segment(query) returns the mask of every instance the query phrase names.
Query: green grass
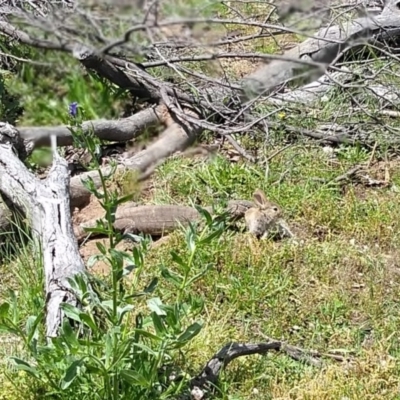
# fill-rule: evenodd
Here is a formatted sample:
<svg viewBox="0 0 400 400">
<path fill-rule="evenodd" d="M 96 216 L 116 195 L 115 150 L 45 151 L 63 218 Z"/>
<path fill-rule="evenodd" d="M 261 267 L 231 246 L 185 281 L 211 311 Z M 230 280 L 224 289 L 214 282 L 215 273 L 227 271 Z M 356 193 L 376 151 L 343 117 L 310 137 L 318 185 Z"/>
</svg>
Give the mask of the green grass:
<svg viewBox="0 0 400 400">
<path fill-rule="evenodd" d="M 283 355 L 253 356 L 234 361 L 223 376 L 221 398 L 295 399 L 380 398 L 397 398 L 399 373 L 399 347 L 396 333 L 399 321 L 398 288 L 400 276 L 396 263 L 400 241 L 400 212 L 397 193 L 390 189 L 367 189 L 348 184 L 344 195 L 342 188 L 321 183 L 314 178 L 333 179 L 357 163 L 366 161 L 370 155 L 363 150 L 351 148 L 338 150 L 339 164 L 332 166 L 320 147 L 305 145 L 286 149 L 270 161 L 268 175 L 263 167 L 231 162 L 220 155 L 208 162 L 176 158 L 170 159 L 155 174 L 152 203 L 190 204 L 191 200 L 203 205 L 216 204 L 230 199 L 243 198 L 250 199 L 253 191 L 259 187 L 283 207 L 286 219 L 302 229 L 305 234 L 304 244 L 296 245 L 290 242 L 251 242 L 245 233 L 228 231 L 199 255 L 198 265 L 212 264 L 212 268 L 192 291 L 205 299 L 205 327 L 187 351 L 185 367 L 194 373 L 225 343 L 232 340 L 252 342 L 263 341 L 262 334 L 287 341 L 292 344 L 325 352 L 335 349 L 343 349 L 354 353 L 354 363 L 348 366 L 330 361 L 322 372 L 295 362 Z M 170 263 L 169 251 L 174 250 L 184 255 L 186 250 L 183 232 L 174 232 L 168 244 L 150 252 L 146 267 L 148 277 L 153 276 L 160 265 Z M 163 283 L 157 295 L 167 300 L 173 293 L 173 287 Z M 373 330 L 374 342 L 370 349 L 363 345 L 367 326 Z M 38 309 L 35 305 L 21 298 L 24 309 Z M 394 168 L 391 174 L 394 182 L 399 185 L 400 176 Z M 274 153 L 274 149 L 265 149 L 266 155 Z M 3 267 L 3 272 L 15 267 L 11 265 Z"/>
<path fill-rule="evenodd" d="M 399 245 L 399 216 L 397 195 L 390 189 L 367 190 L 366 196 L 360 197 L 357 188 L 349 184 L 345 196 L 340 189 L 313 182 L 312 177 L 331 178 L 340 174 L 356 162 L 365 161 L 365 153 L 350 151 L 346 158 L 344 149 L 340 165 L 332 169 L 319 147 L 311 147 L 301 153 L 296 149 L 282 153 L 270 163 L 271 177 L 263 180 L 264 171 L 260 168 L 230 163 L 221 156 L 208 163 L 174 158 L 160 168 L 155 178 L 153 203 L 187 203 L 191 200 L 207 204 L 230 198 L 250 198 L 252 191 L 259 186 L 284 207 L 287 220 L 303 228 L 307 234 L 304 243 L 298 246 L 288 242 L 249 242 L 247 234 L 227 231 L 221 239 L 212 243 L 199 257 L 196 265 L 212 264 L 212 268 L 192 292 L 205 298 L 205 327 L 186 355 L 187 365 L 193 373 L 199 370 L 212 354 L 230 340 L 254 342 L 263 340 L 262 334 L 286 340 L 292 344 L 325 352 L 336 348 L 354 353 L 354 362 L 349 366 L 332 362 L 321 372 L 293 361 L 282 355 L 254 356 L 232 362 L 223 378 L 221 398 L 248 399 L 256 389 L 260 398 L 282 399 L 297 398 L 317 399 L 356 398 L 396 398 L 399 348 L 396 335 L 399 318 L 398 291 L 399 276 L 396 268 L 397 249 Z M 169 252 L 174 249 L 184 258 L 186 250 L 183 232 L 175 232 L 168 244 L 151 252 L 147 262 L 148 277 L 152 276 L 160 265 L 168 265 L 172 269 Z M 277 177 L 290 166 L 296 154 L 296 165 L 280 185 L 273 185 Z M 173 295 L 173 287 L 164 284 L 157 294 L 165 300 Z M 365 345 L 366 328 L 373 329 L 374 341 L 370 348 Z M 323 240 L 317 232 L 322 229 L 326 231 Z M 394 170 L 393 180 L 398 183 L 399 177 Z"/>
<path fill-rule="evenodd" d="M 213 354 L 229 341 L 260 342 L 266 336 L 285 340 L 293 345 L 326 352 L 338 349 L 352 354 L 352 362 L 338 363 L 328 359 L 325 369 L 319 370 L 292 360 L 282 354 L 243 357 L 232 362 L 222 376 L 218 398 L 225 399 L 399 399 L 400 349 L 397 331 L 400 322 L 399 283 L 400 211 L 398 193 L 400 185 L 399 158 L 392 156 L 390 167 L 391 186 L 384 188 L 368 188 L 350 181 L 342 186 L 325 183 L 344 173 L 358 163 L 371 161 L 370 175 L 378 172 L 376 163 L 385 159 L 386 153 L 381 147 L 373 156 L 369 148 L 343 146 L 336 149 L 337 161 L 333 164 L 317 144 L 300 139 L 287 148 L 289 140 L 283 130 L 274 134 L 273 145 L 266 147 L 261 139 L 242 138 L 248 149 L 258 148 L 260 160 L 256 165 L 230 161 L 223 153 L 207 161 L 174 157 L 158 168 L 153 178 L 151 195 L 146 196 L 146 204 L 185 204 L 218 205 L 230 199 L 249 199 L 256 188 L 263 188 L 269 198 L 282 206 L 287 222 L 301 232 L 300 243 L 288 241 L 255 241 L 242 231 L 227 231 L 196 254 L 193 273 L 207 264 L 212 268 L 185 296 L 200 296 L 206 304 L 201 316 L 206 326 L 185 351 L 185 358 L 179 361 L 187 373 L 196 374 Z M 6 82 L 12 93 L 19 96 L 25 111 L 18 125 L 56 125 L 65 121 L 68 104 L 75 100 L 86 109 L 86 118 L 117 118 L 128 101 L 111 86 L 83 72 L 80 66 L 63 55 L 49 53 L 45 59 L 57 66 L 48 70 L 26 65 L 14 75 L 7 75 Z M 28 246 L 18 258 L 1 266 L 0 301 L 10 297 L 8 289 L 16 289 L 19 294 L 15 299 L 21 312 L 15 317 L 22 325 L 29 315 L 37 313 L 43 306 L 44 298 L 42 266 L 38 260 L 32 260 Z M 307 113 L 295 107 L 286 109 L 281 122 L 311 130 L 321 123 L 370 122 L 374 120 L 361 111 L 348 116 L 350 91 L 339 91 Z M 172 233 L 169 241 L 149 251 L 141 278 L 146 282 L 155 275 L 161 278 L 159 267 L 165 265 L 176 273 L 179 267 L 171 262 L 171 250 L 176 251 L 183 258 L 188 255 L 184 231 Z M 26 375 L 13 372 L 5 362 L 0 367 L 0 400 L 44 397 Z M 166 301 L 175 297 L 175 287 L 161 279 L 156 295 Z M 21 347 L 1 344 L 0 358 L 21 352 Z M 275 51 L 274 43 L 257 44 L 257 51 L 268 53 Z M 363 104 L 373 109 L 377 105 L 367 96 Z M 394 75 L 381 76 L 382 81 L 396 83 Z M 398 121 L 382 118 L 392 128 L 398 127 Z M 283 150 L 269 161 L 268 165 L 263 161 L 279 150 Z M 15 387 L 5 378 L 5 372 L 11 374 Z M 380 127 L 375 133 L 378 137 L 386 131 Z M 176 2 L 181 9 L 187 4 Z"/>
<path fill-rule="evenodd" d="M 21 64 L 16 74 L 6 74 L 6 80 L 10 93 L 19 97 L 20 103 L 24 110 L 24 114 L 18 121 L 19 125 L 54 125 L 66 123 L 69 104 L 76 101 L 85 109 L 85 117 L 89 119 L 110 118 L 118 118 L 127 102 L 127 93 L 121 93 L 116 86 L 98 79 L 97 77 L 84 71 L 77 61 L 75 63 L 67 54 L 48 52 L 44 60 L 51 65 L 43 67 L 29 64 Z M 43 61 L 43 57 L 39 50 L 31 50 L 29 55 L 31 59 Z"/>
<path fill-rule="evenodd" d="M 224 198 L 250 198 L 255 187 L 262 187 L 270 197 L 284 207 L 288 221 L 301 227 L 308 235 L 300 246 L 287 242 L 270 242 L 250 243 L 246 234 L 229 232 L 203 255 L 202 264 L 211 263 L 214 267 L 197 289 L 206 299 L 206 327 L 193 346 L 198 368 L 219 348 L 229 340 L 248 341 L 261 341 L 263 334 L 277 338 L 283 338 L 293 344 L 325 352 L 334 349 L 343 349 L 355 353 L 355 365 L 350 368 L 332 362 L 323 373 L 289 360 L 285 356 L 257 357 L 235 361 L 225 376 L 226 398 L 248 398 L 256 387 L 261 398 L 291 398 L 334 399 L 348 396 L 352 398 L 396 398 L 398 387 L 392 375 L 397 374 L 399 349 L 396 333 L 399 319 L 398 290 L 399 277 L 396 266 L 397 250 L 399 246 L 399 215 L 397 194 L 388 189 L 368 190 L 365 199 L 358 196 L 356 188 L 349 185 L 347 194 L 342 196 L 339 189 L 311 182 L 313 176 L 330 178 L 350 166 L 346 160 L 334 171 L 326 165 L 319 149 L 315 148 L 297 155 L 296 167 L 282 184 L 276 186 L 272 183 L 287 166 L 294 154 L 288 151 L 271 163 L 272 179 L 265 180 L 261 169 L 231 164 L 222 158 L 206 163 L 188 166 L 188 161 L 170 161 L 160 169 L 156 182 L 155 200 L 186 202 L 188 198 L 196 198 L 206 204 L 214 203 Z M 174 239 L 164 250 L 154 253 L 154 261 L 148 267 L 152 272 L 158 263 L 167 262 L 169 249 L 183 248 L 182 234 L 174 233 Z M 370 349 L 363 346 L 366 326 L 373 329 L 374 343 Z M 320 239 L 317 227 L 325 229 L 325 238 Z M 359 161 L 366 157 L 361 153 Z"/>
</svg>

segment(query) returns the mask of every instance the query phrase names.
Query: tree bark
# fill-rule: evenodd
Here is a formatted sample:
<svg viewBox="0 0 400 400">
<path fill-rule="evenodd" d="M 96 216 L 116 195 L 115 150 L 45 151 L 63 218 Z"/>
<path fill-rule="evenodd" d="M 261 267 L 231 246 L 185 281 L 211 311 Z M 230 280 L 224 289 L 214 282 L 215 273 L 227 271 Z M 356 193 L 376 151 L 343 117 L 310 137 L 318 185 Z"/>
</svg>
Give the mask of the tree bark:
<svg viewBox="0 0 400 400">
<path fill-rule="evenodd" d="M 72 228 L 69 195 L 69 174 L 67 162 L 56 154 L 47 179 L 41 181 L 29 172 L 15 153 L 14 144 L 19 140 L 18 133 L 13 127 L 8 124 L 0 123 L 0 191 L 20 209 L 24 212 L 31 226 L 35 247 L 35 257 L 43 257 L 45 276 L 46 304 L 46 336 L 51 337 L 56 336 L 64 314 L 59 305 L 63 302 L 76 306 L 80 304 L 71 289 L 67 279 L 86 270 L 83 261 L 79 254 L 78 244 Z"/>
</svg>

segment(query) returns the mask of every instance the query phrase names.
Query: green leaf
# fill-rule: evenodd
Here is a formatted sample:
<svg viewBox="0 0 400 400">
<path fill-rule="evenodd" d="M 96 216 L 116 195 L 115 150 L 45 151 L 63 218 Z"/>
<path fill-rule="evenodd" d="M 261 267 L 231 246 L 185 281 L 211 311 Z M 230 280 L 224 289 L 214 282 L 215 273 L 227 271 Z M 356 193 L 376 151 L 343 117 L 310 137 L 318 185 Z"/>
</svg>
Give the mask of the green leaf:
<svg viewBox="0 0 400 400">
<path fill-rule="evenodd" d="M 30 344 L 33 338 L 38 339 L 39 332 L 38 332 L 37 328 L 39 324 L 42 320 L 44 316 L 44 312 L 40 312 L 38 316 L 31 316 L 27 319 L 26 326 L 27 340 Z"/>
<path fill-rule="evenodd" d="M 209 264 L 198 273 L 188 280 L 186 284 L 187 287 L 191 285 L 191 284 L 199 279 L 203 276 L 204 276 L 207 271 L 211 268 L 211 264 Z"/>
<path fill-rule="evenodd" d="M 101 302 L 100 305 L 104 311 L 108 313 L 109 312 L 113 310 L 113 301 L 111 300 L 105 300 Z"/>
<path fill-rule="evenodd" d="M 154 278 L 153 278 L 149 285 L 142 291 L 140 292 L 136 292 L 130 295 L 126 295 L 125 299 L 129 299 L 134 298 L 145 296 L 148 294 L 152 293 L 156 288 L 158 284 L 158 278 L 156 277 Z"/>
<path fill-rule="evenodd" d="M 96 246 L 98 250 L 99 250 L 102 255 L 106 255 L 107 251 L 107 250 L 103 243 L 100 242 L 96 242 Z"/>
<path fill-rule="evenodd" d="M 137 267 L 134 264 L 131 264 L 127 265 L 127 266 L 123 268 L 123 271 L 122 276 L 125 277 L 131 274 L 131 272 Z"/>
<path fill-rule="evenodd" d="M 189 309 L 185 310 L 185 315 L 192 314 L 197 314 L 202 312 L 203 311 L 205 302 L 203 297 L 195 295 L 189 295 L 188 298 L 188 308 Z"/>
<path fill-rule="evenodd" d="M 167 330 L 162 320 L 158 314 L 154 312 L 152 312 L 151 315 L 152 321 L 157 334 L 161 336 L 163 336 L 166 332 L 167 334 Z"/>
<path fill-rule="evenodd" d="M 185 307 L 185 303 L 179 304 L 175 303 L 174 305 L 169 305 L 165 306 L 165 310 L 167 314 L 166 320 L 168 324 L 168 326 L 172 327 L 177 330 L 180 330 L 181 318 L 181 308 L 183 311 L 183 307 Z"/>
<path fill-rule="evenodd" d="M 177 263 L 177 264 L 181 266 L 186 267 L 187 264 L 186 263 L 173 249 L 170 253 L 173 261 Z"/>
<path fill-rule="evenodd" d="M 109 368 L 110 364 L 112 363 L 113 349 L 113 342 L 112 333 L 108 332 L 105 336 L 105 338 L 103 339 L 105 343 L 104 349 L 105 359 L 104 366 L 105 368 Z"/>
<path fill-rule="evenodd" d="M 86 313 L 80 313 L 79 316 L 82 322 L 90 328 L 93 332 L 97 332 L 98 330 L 98 328 L 92 316 Z"/>
<path fill-rule="evenodd" d="M 105 227 L 104 227 L 100 226 L 102 227 L 85 228 L 84 229 L 85 232 L 88 233 L 106 234 L 108 233 L 108 229 Z"/>
<path fill-rule="evenodd" d="M 189 326 L 182 335 L 179 336 L 177 340 L 178 342 L 185 343 L 189 341 L 199 334 L 198 333 L 202 330 L 202 325 L 196 322 Z"/>
<path fill-rule="evenodd" d="M 168 281 L 178 288 L 181 287 L 183 280 L 183 278 L 179 275 L 178 274 L 173 272 L 166 268 L 162 268 L 161 271 L 162 276 Z"/>
<path fill-rule="evenodd" d="M 121 370 L 120 374 L 121 378 L 127 382 L 128 384 L 136 386 L 140 386 L 144 388 L 150 388 L 151 384 L 144 376 L 135 371 L 131 370 Z"/>
<path fill-rule="evenodd" d="M 209 243 L 215 238 L 221 236 L 224 231 L 225 230 L 221 228 L 213 232 L 209 235 L 199 241 L 199 244 L 205 244 Z"/>
<path fill-rule="evenodd" d="M 68 344 L 74 347 L 79 347 L 79 342 L 74 331 L 71 326 L 68 320 L 64 319 L 62 326 L 62 330 L 64 338 Z"/>
<path fill-rule="evenodd" d="M 156 297 L 155 298 L 149 299 L 147 303 L 148 306 L 150 310 L 154 312 L 158 315 L 162 316 L 166 316 L 166 312 L 162 309 L 163 304 L 160 298 Z"/>
<path fill-rule="evenodd" d="M 101 254 L 91 255 L 87 263 L 87 268 L 90 269 L 96 262 L 104 260 L 105 257 Z"/>
<path fill-rule="evenodd" d="M 187 231 L 186 238 L 187 246 L 190 252 L 192 253 L 195 251 L 196 245 L 195 241 L 196 237 L 195 236 L 194 229 L 191 225 L 190 228 L 193 228 Z"/>
<path fill-rule="evenodd" d="M 133 199 L 134 195 L 135 194 L 132 193 L 128 194 L 119 198 L 117 201 L 117 204 L 121 204 L 127 202 L 127 201 L 131 201 Z"/>
<path fill-rule="evenodd" d="M 144 293 L 152 293 L 156 288 L 158 284 L 158 278 L 156 277 L 154 277 L 148 286 L 144 289 Z"/>
<path fill-rule="evenodd" d="M 61 302 L 60 307 L 64 312 L 67 317 L 73 320 L 80 322 L 82 322 L 80 318 L 80 316 L 81 310 L 80 310 L 76 307 L 70 304 L 66 303 L 62 303 Z"/>
<path fill-rule="evenodd" d="M 70 286 L 71 291 L 77 294 L 81 295 L 82 291 L 80 287 L 79 275 L 76 275 L 75 276 L 66 278 L 68 283 Z"/>
<path fill-rule="evenodd" d="M 10 302 L 11 302 L 10 306 L 11 312 L 11 318 L 12 322 L 16 325 L 18 325 L 19 321 L 19 309 L 17 299 L 17 295 L 15 290 L 11 290 L 11 288 L 8 292 Z"/>
<path fill-rule="evenodd" d="M 96 366 L 92 365 L 87 365 L 86 368 L 87 373 L 90 374 L 95 374 L 101 376 L 101 375 L 105 375 L 104 371 L 100 368 Z"/>
<path fill-rule="evenodd" d="M 130 255 L 126 252 L 114 249 L 110 249 L 109 251 L 110 255 L 113 260 L 118 260 L 118 263 L 122 266 L 124 259 L 129 259 Z"/>
<path fill-rule="evenodd" d="M 25 371 L 29 374 L 35 377 L 35 378 L 39 378 L 39 374 L 37 369 L 31 366 L 30 364 L 23 360 L 16 357 L 10 357 L 11 360 L 14 361 L 15 365 L 17 369 Z"/>
<path fill-rule="evenodd" d="M 141 329 L 135 329 L 135 333 L 147 338 L 159 341 L 160 340 L 162 340 L 163 339 L 145 330 Z"/>
<path fill-rule="evenodd" d="M 68 368 L 64 376 L 61 381 L 61 389 L 64 390 L 68 388 L 73 382 L 79 374 L 80 368 L 80 367 L 83 363 L 83 359 L 79 360 L 77 360 L 73 362 L 72 363 Z"/>
<path fill-rule="evenodd" d="M 120 307 L 117 308 L 118 318 L 118 324 L 121 324 L 124 316 L 127 313 L 133 310 L 134 308 L 134 306 L 132 305 L 126 305 L 126 306 L 122 308 Z"/>
<path fill-rule="evenodd" d="M 132 251 L 133 258 L 135 261 L 134 263 L 138 268 L 143 265 L 144 261 L 144 256 L 143 251 L 139 249 L 136 247 L 134 247 Z M 143 242 L 143 239 L 142 240 Z"/>
<path fill-rule="evenodd" d="M 147 354 L 152 356 L 156 358 L 160 357 L 159 356 L 158 352 L 155 351 L 149 347 L 143 344 L 139 343 L 132 343 L 132 347 L 141 349 L 142 350 Z"/>
<path fill-rule="evenodd" d="M 140 243 L 144 241 L 144 238 L 142 236 L 136 235 L 132 233 L 126 233 L 122 235 L 122 239 L 127 240 L 132 240 L 130 241 Z"/>
<path fill-rule="evenodd" d="M 88 176 L 81 180 L 81 181 L 87 190 L 96 195 L 96 198 L 104 198 L 104 194 L 99 192 L 97 189 L 93 179 L 89 176 Z"/>
<path fill-rule="evenodd" d="M 10 304 L 6 302 L 0 305 L 0 318 L 4 318 L 8 316 L 8 313 L 10 308 Z"/>
<path fill-rule="evenodd" d="M 207 225 L 211 225 L 212 221 L 212 217 L 210 213 L 205 209 L 197 205 L 195 205 L 196 210 L 200 213 L 199 214 L 203 216 L 206 220 Z"/>
</svg>

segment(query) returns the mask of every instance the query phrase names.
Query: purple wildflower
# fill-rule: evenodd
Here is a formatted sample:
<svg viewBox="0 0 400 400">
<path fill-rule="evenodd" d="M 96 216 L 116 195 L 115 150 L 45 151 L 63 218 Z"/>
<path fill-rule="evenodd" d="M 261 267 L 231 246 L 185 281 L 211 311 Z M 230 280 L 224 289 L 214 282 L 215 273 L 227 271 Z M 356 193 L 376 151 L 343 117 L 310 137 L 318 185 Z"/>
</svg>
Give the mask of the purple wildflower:
<svg viewBox="0 0 400 400">
<path fill-rule="evenodd" d="M 78 103 L 76 102 L 72 102 L 69 106 L 69 115 L 73 117 L 76 117 L 77 115 Z"/>
</svg>

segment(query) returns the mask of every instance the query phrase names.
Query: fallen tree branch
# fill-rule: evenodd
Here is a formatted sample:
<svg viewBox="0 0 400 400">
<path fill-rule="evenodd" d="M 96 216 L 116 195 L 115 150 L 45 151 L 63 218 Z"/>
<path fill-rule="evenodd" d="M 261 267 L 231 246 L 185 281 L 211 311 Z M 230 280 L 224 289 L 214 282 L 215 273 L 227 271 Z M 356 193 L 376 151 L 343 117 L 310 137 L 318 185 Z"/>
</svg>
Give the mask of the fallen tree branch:
<svg viewBox="0 0 400 400">
<path fill-rule="evenodd" d="M 0 123 L 0 192 L 25 214 L 30 224 L 38 258 L 43 255 L 45 274 L 46 304 L 46 337 L 52 337 L 56 336 L 64 314 L 60 307 L 60 303 L 67 303 L 74 306 L 79 306 L 78 300 L 70 289 L 68 278 L 84 271 L 85 267 L 82 259 L 79 254 L 78 245 L 72 229 L 69 199 L 69 174 L 67 162 L 54 153 L 53 165 L 46 180 L 41 181 L 33 176 L 26 168 L 14 152 L 14 145 L 20 140 L 18 133 L 10 124 Z"/>
<path fill-rule="evenodd" d="M 372 186 L 378 186 L 385 187 L 389 185 L 389 178 L 382 180 L 374 179 L 370 177 L 367 173 L 369 166 L 364 163 L 363 164 L 357 165 L 351 168 L 342 174 L 332 179 L 313 178 L 312 180 L 328 185 L 341 185 L 351 180 L 367 187 Z"/>
<path fill-rule="evenodd" d="M 140 65 L 125 59 L 107 55 L 100 56 L 97 51 L 81 44 L 72 44 L 68 42 L 61 45 L 60 50 L 70 52 L 87 68 L 95 71 L 101 76 L 123 88 L 129 90 L 142 101 L 158 102 L 162 98 L 165 102 L 165 94 L 178 102 L 199 106 L 206 119 L 197 119 L 197 127 L 215 132 L 224 135 L 247 131 L 257 124 L 257 121 L 232 121 L 232 116 L 238 114 L 237 110 L 224 106 L 223 98 L 230 94 L 226 91 L 219 90 L 221 85 L 213 84 L 213 101 L 209 101 L 207 90 L 199 90 L 199 96 L 188 95 L 182 91 L 179 85 L 162 82 L 148 74 Z M 355 44 L 364 45 L 368 40 L 373 41 L 396 38 L 400 31 L 400 23 L 393 8 L 394 0 L 390 0 L 382 13 L 374 19 L 368 18 L 360 18 L 343 26 L 333 26 L 320 30 L 318 36 L 308 39 L 297 47 L 288 51 L 282 56 L 271 56 L 282 59 L 273 61 L 252 74 L 245 77 L 241 81 L 247 93 L 249 85 L 258 87 L 254 94 L 264 93 L 265 89 L 270 89 L 295 76 L 295 72 L 299 69 L 299 62 L 301 68 L 316 70 L 323 64 L 320 74 L 325 70 L 325 66 L 333 62 L 342 52 Z M 129 40 L 130 33 L 185 23 L 231 24 L 236 23 L 276 31 L 295 32 L 290 29 L 254 21 L 241 21 L 214 19 L 189 18 L 176 21 L 156 21 L 156 26 L 141 24 L 132 27 L 124 38 L 123 43 Z M 57 44 L 47 40 L 35 39 L 4 21 L 0 21 L 0 31 L 22 42 L 36 47 L 53 49 Z M 211 122 L 207 116 L 218 114 L 222 120 L 222 124 Z M 241 91 L 231 87 L 230 97 Z M 225 53 L 221 56 L 235 57 L 235 53 Z M 173 115 L 180 107 L 173 109 L 168 106 Z M 163 57 L 169 68 L 172 68 L 167 58 Z M 184 55 L 173 59 L 187 60 Z M 192 119 L 186 118 L 188 122 L 195 123 Z M 65 132 L 60 132 L 61 136 L 65 136 Z"/>
<path fill-rule="evenodd" d="M 281 94 L 279 93 L 272 96 L 268 99 L 270 103 L 281 106 L 290 103 L 299 103 L 303 105 L 308 105 L 315 101 L 328 94 L 330 90 L 337 88 L 338 85 L 332 81 L 331 76 L 338 82 L 343 83 L 349 75 L 348 71 L 346 72 L 334 72 L 330 75 L 326 74 L 321 77 L 317 80 L 294 90 L 291 90 L 286 93 Z"/>
<path fill-rule="evenodd" d="M 128 74 L 120 69 L 109 60 L 108 56 L 104 57 L 100 57 L 95 51 L 80 45 L 74 47 L 72 53 L 74 57 L 82 63 L 87 69 L 97 72 L 101 76 L 123 89 L 129 90 L 132 95 L 142 101 L 149 101 L 153 103 L 158 103 L 160 99 L 158 92 L 155 88 L 148 85 L 145 80 L 140 80 L 132 74 Z M 141 71 L 143 75 L 148 73 L 146 73 L 134 64 L 132 64 L 134 69 L 138 72 Z"/>
<path fill-rule="evenodd" d="M 189 384 L 192 398 L 201 400 L 205 398 L 205 394 L 211 391 L 218 383 L 219 376 L 222 370 L 227 367 L 229 363 L 239 357 L 256 354 L 266 354 L 272 350 L 280 352 L 297 361 L 306 363 L 317 368 L 322 368 L 323 364 L 320 358 L 327 357 L 339 361 L 344 361 L 344 357 L 338 357 L 333 354 L 325 354 L 314 351 L 310 351 L 290 345 L 282 341 L 267 338 L 268 342 L 254 344 L 252 343 L 239 343 L 231 342 L 222 347 L 206 364 L 200 373 L 191 380 Z M 187 399 L 187 395 L 183 395 L 179 400 Z"/>
<path fill-rule="evenodd" d="M 154 143 L 150 145 L 144 150 L 135 155 L 130 158 L 124 160 L 124 164 L 117 167 L 116 173 L 123 175 L 125 168 L 135 172 L 139 175 L 144 174 L 155 165 L 164 160 L 173 154 L 179 151 L 183 151 L 193 144 L 197 137 L 200 130 L 188 124 L 184 124 L 170 121 L 169 126 Z M 91 195 L 87 188 L 83 185 L 82 180 L 91 178 L 98 189 L 101 185 L 100 177 L 97 171 L 90 171 L 71 178 L 71 206 L 80 208 L 88 203 Z M 103 176 L 111 173 L 111 167 L 106 167 L 102 169 Z M 192 117 L 196 115 L 191 112 Z"/>
<path fill-rule="evenodd" d="M 156 121 L 163 121 L 168 127 L 153 144 L 149 145 L 146 149 L 124 160 L 123 165 L 119 165 L 116 170 L 117 175 L 124 175 L 126 170 L 135 171 L 131 179 L 135 179 L 136 174 L 139 181 L 143 180 L 143 176 L 156 165 L 158 165 L 171 155 L 179 151 L 183 151 L 193 144 L 197 137 L 199 132 L 197 128 L 193 128 L 188 124 L 184 125 L 171 119 L 165 106 L 159 106 L 154 109 L 146 110 L 131 117 L 126 119 L 123 124 L 124 128 L 120 127 L 119 132 L 120 136 L 113 137 L 105 135 L 112 134 L 111 127 L 115 126 L 117 122 L 106 121 L 106 123 L 100 122 L 95 126 L 102 128 L 102 131 L 95 131 L 95 133 L 111 139 L 118 139 L 125 135 L 132 134 L 139 129 L 137 124 L 141 121 L 143 129 L 145 124 L 149 124 Z M 92 179 L 97 189 L 101 187 L 101 181 L 98 171 L 90 171 L 80 175 L 74 176 L 69 183 L 70 193 L 70 201 L 71 209 L 81 208 L 88 204 L 92 193 L 84 186 L 83 181 L 89 178 Z M 47 131 L 43 132 L 41 128 L 25 128 L 24 133 L 27 138 L 40 134 L 40 140 L 49 140 L 47 135 L 59 133 L 68 143 L 70 135 L 69 131 L 65 126 L 52 128 L 50 126 Z M 9 213 L 0 213 L 0 227 L 9 228 Z M 25 157 L 26 151 L 23 141 L 18 137 L 21 157 Z M 107 175 L 112 171 L 112 167 L 104 167 L 102 170 L 103 175 Z M 93 123 L 89 120 L 85 127 L 89 127 Z M 196 115 L 192 112 L 190 112 L 193 118 Z"/>
<path fill-rule="evenodd" d="M 120 232 L 137 234 L 141 233 L 156 236 L 160 236 L 176 229 L 180 226 L 187 226 L 189 222 L 193 222 L 201 217 L 196 209 L 188 206 L 172 205 L 138 205 L 134 203 L 122 204 L 117 210 L 115 217 L 114 228 Z M 254 202 L 243 200 L 229 200 L 225 211 L 234 219 L 242 218 L 244 214 L 250 207 L 254 206 Z M 82 223 L 75 227 L 75 236 L 80 243 L 88 234 L 85 230 L 89 228 L 96 228 L 98 218 Z M 213 213 L 213 207 L 204 207 L 209 213 Z M 91 237 L 95 236 L 94 233 L 90 233 Z"/>
<path fill-rule="evenodd" d="M 82 127 L 84 133 L 92 132 L 97 137 L 102 140 L 117 142 L 125 142 L 137 137 L 144 132 L 146 128 L 157 125 L 161 123 L 165 123 L 165 114 L 168 112 L 163 104 L 156 107 L 151 107 L 137 113 L 129 117 L 116 120 L 91 120 L 83 122 Z M 68 146 L 73 144 L 73 138 L 70 129 L 65 124 L 60 126 L 38 127 L 18 127 L 21 138 L 34 142 L 33 148 L 50 145 L 50 136 L 54 135 L 57 136 L 57 146 Z"/>
<path fill-rule="evenodd" d="M 374 18 L 367 17 L 359 18 L 341 26 L 337 25 L 321 29 L 317 35 L 318 39 L 310 38 L 293 48 L 285 52 L 283 56 L 303 60 L 308 60 L 326 64 L 330 64 L 337 60 L 340 55 L 350 48 L 365 45 L 370 42 L 374 43 L 389 40 L 396 42 L 400 35 L 400 12 L 396 5 L 398 0 L 388 0 L 382 13 Z M 317 78 L 326 71 L 321 68 L 299 68 L 298 63 L 291 61 L 284 61 L 276 60 L 262 67 L 244 78 L 242 84 L 249 99 L 262 94 L 266 95 L 276 87 L 281 84 L 296 77 L 300 70 L 307 71 L 306 75 L 302 74 L 302 78 L 308 77 L 308 82 Z M 330 42 L 321 39 L 329 38 Z"/>
<path fill-rule="evenodd" d="M 353 137 L 346 133 L 341 133 L 332 135 L 320 129 L 314 130 L 310 130 L 302 128 L 298 128 L 290 125 L 284 125 L 281 123 L 270 123 L 270 127 L 280 128 L 293 135 L 306 137 L 318 140 L 322 143 L 339 144 L 355 144 L 360 143 L 358 139 Z"/>
</svg>

